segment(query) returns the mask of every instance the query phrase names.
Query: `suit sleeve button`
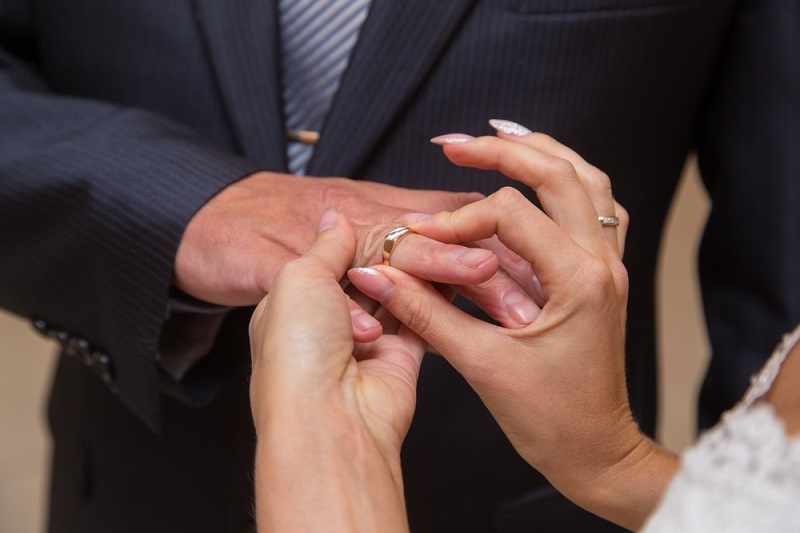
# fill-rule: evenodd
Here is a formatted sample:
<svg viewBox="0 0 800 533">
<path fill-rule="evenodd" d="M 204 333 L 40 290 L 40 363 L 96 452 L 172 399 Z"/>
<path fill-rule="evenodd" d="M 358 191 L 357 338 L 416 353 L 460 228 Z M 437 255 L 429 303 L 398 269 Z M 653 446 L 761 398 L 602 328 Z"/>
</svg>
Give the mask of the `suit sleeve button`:
<svg viewBox="0 0 800 533">
<path fill-rule="evenodd" d="M 40 318 L 34 318 L 32 322 L 33 326 L 36 330 L 36 331 L 45 336 L 50 336 L 50 328 L 47 322 Z"/>
<path fill-rule="evenodd" d="M 64 347 L 64 352 L 65 354 L 76 358 L 83 363 L 87 365 L 93 365 L 94 361 L 92 355 L 90 343 L 85 339 L 78 337 L 71 337 L 66 343 Z"/>
<path fill-rule="evenodd" d="M 100 377 L 106 384 L 110 384 L 114 382 L 114 376 L 112 358 L 107 354 L 100 351 L 96 351 L 92 353 L 92 358 L 94 361 L 94 368 Z"/>
</svg>

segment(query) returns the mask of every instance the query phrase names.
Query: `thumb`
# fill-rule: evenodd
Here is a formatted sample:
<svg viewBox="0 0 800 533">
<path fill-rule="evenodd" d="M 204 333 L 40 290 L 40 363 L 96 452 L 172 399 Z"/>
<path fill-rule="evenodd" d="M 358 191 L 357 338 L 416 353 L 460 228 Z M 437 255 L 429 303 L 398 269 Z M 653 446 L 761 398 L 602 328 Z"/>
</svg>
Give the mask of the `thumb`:
<svg viewBox="0 0 800 533">
<path fill-rule="evenodd" d="M 352 225 L 348 219 L 334 208 L 330 208 L 323 213 L 318 224 L 318 232 L 317 237 L 309 249 L 298 261 L 312 265 L 324 271 L 334 277 L 337 281 L 343 277 L 352 261 L 355 253 L 356 243 L 354 230 Z"/>
<path fill-rule="evenodd" d="M 348 273 L 351 282 L 364 293 L 380 302 L 387 310 L 449 361 L 463 375 L 473 361 L 480 359 L 487 348 L 474 341 L 479 338 L 494 338 L 488 330 L 496 327 L 471 316 L 455 306 L 429 283 L 389 266 L 378 265 L 371 268 L 363 268 L 351 269 Z"/>
<path fill-rule="evenodd" d="M 355 238 L 353 229 L 347 218 L 331 208 L 322 215 L 318 228 L 318 236 L 309 249 L 304 255 L 283 265 L 278 272 L 268 294 L 257 307 L 252 316 L 250 324 L 251 345 L 255 361 L 270 343 L 291 345 L 290 336 L 296 335 L 310 341 L 314 341 L 315 335 L 306 336 L 305 331 L 323 330 L 336 335 L 343 326 L 347 333 L 344 340 L 350 339 L 350 327 L 347 300 L 339 284 L 351 262 L 355 247 Z"/>
</svg>

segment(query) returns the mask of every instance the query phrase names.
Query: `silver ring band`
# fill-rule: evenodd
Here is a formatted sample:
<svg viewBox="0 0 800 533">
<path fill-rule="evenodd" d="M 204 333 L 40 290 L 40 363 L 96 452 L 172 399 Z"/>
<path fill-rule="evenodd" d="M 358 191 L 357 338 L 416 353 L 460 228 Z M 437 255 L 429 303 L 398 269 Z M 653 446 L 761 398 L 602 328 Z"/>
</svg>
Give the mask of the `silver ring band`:
<svg viewBox="0 0 800 533">
<path fill-rule="evenodd" d="M 598 221 L 605 227 L 610 227 L 619 226 L 620 222 L 619 218 L 615 216 L 598 216 Z"/>
</svg>

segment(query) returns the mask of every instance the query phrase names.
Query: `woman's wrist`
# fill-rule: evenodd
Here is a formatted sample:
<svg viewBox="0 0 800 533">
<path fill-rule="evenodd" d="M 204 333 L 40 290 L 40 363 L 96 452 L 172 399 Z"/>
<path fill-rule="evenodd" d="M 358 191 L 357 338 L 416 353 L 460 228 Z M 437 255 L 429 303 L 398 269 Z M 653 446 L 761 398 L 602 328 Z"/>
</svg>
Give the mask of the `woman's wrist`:
<svg viewBox="0 0 800 533">
<path fill-rule="evenodd" d="M 679 458 L 639 432 L 636 427 L 636 434 L 621 439 L 624 444 L 619 448 L 620 454 L 612 460 L 594 468 L 587 468 L 585 475 L 575 477 L 564 485 L 554 484 L 566 496 L 581 507 L 610 521 L 632 530 L 638 530 L 660 501 L 667 487 L 679 468 Z"/>
<path fill-rule="evenodd" d="M 256 495 L 259 529 L 270 530 L 323 531 L 407 531 L 407 525 L 399 447 L 377 441 L 357 413 L 344 413 L 330 404 L 314 407 L 300 401 L 297 410 L 266 413 L 262 427 L 258 429 L 259 438 L 256 456 Z"/>
</svg>

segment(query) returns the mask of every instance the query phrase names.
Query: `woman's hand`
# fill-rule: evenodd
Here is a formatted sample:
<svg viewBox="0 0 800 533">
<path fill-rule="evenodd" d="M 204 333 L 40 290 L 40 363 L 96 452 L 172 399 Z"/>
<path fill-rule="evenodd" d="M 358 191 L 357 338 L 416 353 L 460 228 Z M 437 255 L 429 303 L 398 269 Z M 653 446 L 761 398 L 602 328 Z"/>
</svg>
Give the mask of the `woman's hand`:
<svg viewBox="0 0 800 533">
<path fill-rule="evenodd" d="M 250 331 L 253 360 L 251 402 L 258 439 L 256 462 L 257 523 L 266 531 L 402 531 L 407 529 L 400 464 L 400 448 L 411 421 L 415 404 L 417 376 L 426 343 L 404 326 L 384 332 L 370 343 L 355 344 L 351 333 L 352 323 L 363 311 L 348 300 L 339 283 L 351 261 L 356 247 L 353 228 L 345 217 L 330 209 L 321 217 L 319 237 L 304 256 L 285 265 L 278 274 L 268 296 L 259 304 L 252 318 Z"/>
<path fill-rule="evenodd" d="M 516 256 L 499 254 L 501 265 L 541 304 L 535 319 L 526 327 L 510 329 L 486 323 L 457 310 L 429 284 L 389 266 L 352 270 L 349 277 L 355 286 L 378 301 L 447 358 L 478 393 L 521 455 L 573 501 L 600 515 L 629 527 L 638 526 L 656 503 L 674 468 L 674 461 L 639 433 L 629 408 L 625 378 L 624 350 L 627 273 L 620 260 L 628 214 L 612 200 L 609 178 L 548 136 L 534 135 L 473 138 L 461 135 L 445 136 L 444 152 L 456 164 L 499 171 L 534 188 L 544 210 L 539 210 L 514 189 L 504 189 L 482 201 L 411 224 L 413 231 L 445 243 L 468 242 L 495 237 Z M 620 226 L 603 227 L 597 217 L 619 216 Z"/>
</svg>

